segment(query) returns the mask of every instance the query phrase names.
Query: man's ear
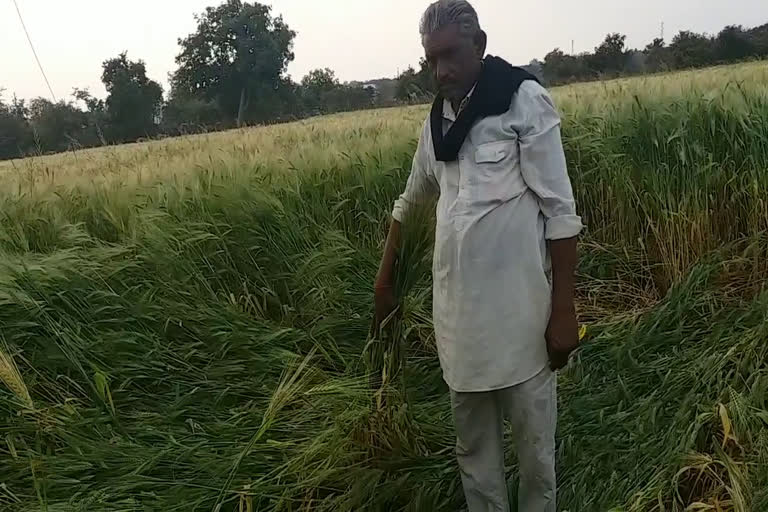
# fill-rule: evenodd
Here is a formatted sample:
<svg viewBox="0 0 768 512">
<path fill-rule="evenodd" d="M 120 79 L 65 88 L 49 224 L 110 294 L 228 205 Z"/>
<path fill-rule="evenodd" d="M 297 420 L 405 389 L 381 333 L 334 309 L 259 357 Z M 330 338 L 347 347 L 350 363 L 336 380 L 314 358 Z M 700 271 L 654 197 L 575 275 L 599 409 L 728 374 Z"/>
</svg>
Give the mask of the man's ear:
<svg viewBox="0 0 768 512">
<path fill-rule="evenodd" d="M 477 54 L 481 59 L 485 57 L 485 54 L 487 46 L 487 34 L 481 30 L 476 34 L 474 42 L 475 48 Z"/>
</svg>

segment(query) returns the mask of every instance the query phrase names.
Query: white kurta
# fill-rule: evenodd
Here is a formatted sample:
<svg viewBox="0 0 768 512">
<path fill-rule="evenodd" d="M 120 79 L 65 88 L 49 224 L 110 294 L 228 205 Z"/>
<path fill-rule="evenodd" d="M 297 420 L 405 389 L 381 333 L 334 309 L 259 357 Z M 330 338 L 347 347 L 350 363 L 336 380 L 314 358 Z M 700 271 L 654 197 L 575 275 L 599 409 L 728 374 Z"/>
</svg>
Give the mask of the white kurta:
<svg viewBox="0 0 768 512">
<path fill-rule="evenodd" d="M 506 114 L 481 119 L 471 129 L 456 161 L 446 163 L 435 160 L 429 117 L 424 125 L 405 191 L 395 204 L 392 218 L 402 222 L 411 206 L 433 195 L 439 195 L 433 268 L 434 294 L 433 317 L 441 366 L 448 386 L 455 392 L 475 392 L 501 389 L 524 382 L 538 374 L 548 363 L 545 335 L 551 308 L 551 292 L 547 240 L 572 238 L 579 234 L 583 226 L 577 215 L 560 135 L 560 118 L 547 91 L 534 81 L 526 81 L 521 86 Z M 452 107 L 446 101 L 443 114 L 443 131 L 447 131 L 456 119 Z"/>
</svg>

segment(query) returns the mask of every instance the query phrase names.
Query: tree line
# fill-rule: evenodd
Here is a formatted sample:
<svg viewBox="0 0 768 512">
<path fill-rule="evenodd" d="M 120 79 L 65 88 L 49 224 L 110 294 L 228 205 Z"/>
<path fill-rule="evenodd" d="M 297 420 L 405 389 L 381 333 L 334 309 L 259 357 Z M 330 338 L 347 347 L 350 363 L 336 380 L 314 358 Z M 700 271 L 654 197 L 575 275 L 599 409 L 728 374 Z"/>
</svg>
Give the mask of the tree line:
<svg viewBox="0 0 768 512">
<path fill-rule="evenodd" d="M 409 67 L 394 80 L 378 80 L 375 84 L 341 83 L 330 68 L 310 71 L 298 84 L 285 74 L 289 63 L 294 60 L 293 45 L 296 34 L 280 16 L 273 16 L 269 6 L 240 0 L 228 0 L 219 6 L 209 7 L 196 17 L 197 29 L 178 41 L 180 50 L 176 58 L 177 69 L 170 75 L 170 90 L 165 99 L 162 85 L 147 77 L 144 61 L 130 59 L 125 52 L 103 63 L 101 78 L 107 92 L 104 100 L 95 97 L 86 89 L 74 89 L 71 101 L 53 102 L 43 98 L 0 100 L 0 159 L 11 158 L 140 140 L 146 138 L 214 130 L 246 125 L 287 121 L 322 114 L 427 100 L 436 92 L 427 62 L 422 59 L 418 70 Z M 542 60 L 534 60 L 526 67 L 548 84 L 558 84 L 632 74 L 706 66 L 768 56 L 768 29 L 767 25 L 751 29 L 730 25 L 715 36 L 682 31 L 667 45 L 663 39 L 656 39 L 643 50 L 627 49 L 625 35 L 611 34 L 591 53 L 569 55 L 556 48 Z"/>
<path fill-rule="evenodd" d="M 161 85 L 147 76 L 145 63 L 141 60 L 131 60 L 126 52 L 103 62 L 101 78 L 107 92 L 106 100 L 97 99 L 86 89 L 74 89 L 71 100 L 54 102 L 44 98 L 0 100 L 0 159 L 13 158 L 109 144 L 124 143 L 162 135 L 174 135 L 229 128 L 237 126 L 293 120 L 315 115 L 374 107 L 384 103 L 376 88 L 358 84 L 342 84 L 331 69 L 315 69 L 296 84 L 286 74 L 288 64 L 294 59 L 293 46 L 296 35 L 280 16 L 272 16 L 270 7 L 259 3 L 228 0 L 221 5 L 207 8 L 204 13 L 196 16 L 197 30 L 178 41 L 180 50 L 176 58 L 177 68 L 170 76 L 171 87 L 166 100 Z"/>
<path fill-rule="evenodd" d="M 687 31 L 682 31 L 675 35 L 669 45 L 663 38 L 656 38 L 642 50 L 626 48 L 626 35 L 617 33 L 609 34 L 594 51 L 575 55 L 568 55 L 558 48 L 547 54 L 542 62 L 535 61 L 530 64 L 540 69 L 543 77 L 548 83 L 559 84 L 608 78 L 628 75 L 704 67 L 737 62 L 749 59 L 768 58 L 768 24 L 751 29 L 740 26 L 727 26 L 715 36 Z"/>
<path fill-rule="evenodd" d="M 524 67 L 548 85 L 559 85 L 577 82 L 613 78 L 624 76 L 696 68 L 739 62 L 750 59 L 768 59 L 768 23 L 748 30 L 741 26 L 728 26 L 714 36 L 681 30 L 668 45 L 663 38 L 656 38 L 642 50 L 627 48 L 625 35 L 618 33 L 608 34 L 601 44 L 592 51 L 574 55 L 568 54 L 556 47 L 541 60 L 535 59 Z M 398 77 L 397 99 L 409 101 L 423 101 L 431 97 L 436 91 L 428 64 L 423 58 L 417 70 L 410 66 Z"/>
</svg>

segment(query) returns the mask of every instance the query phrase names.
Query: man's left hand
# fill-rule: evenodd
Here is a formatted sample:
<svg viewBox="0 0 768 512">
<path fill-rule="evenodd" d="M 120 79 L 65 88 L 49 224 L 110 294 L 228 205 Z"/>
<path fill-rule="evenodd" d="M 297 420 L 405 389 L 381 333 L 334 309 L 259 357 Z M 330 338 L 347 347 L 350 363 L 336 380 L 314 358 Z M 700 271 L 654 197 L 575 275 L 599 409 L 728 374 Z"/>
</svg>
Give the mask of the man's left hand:
<svg viewBox="0 0 768 512">
<path fill-rule="evenodd" d="M 579 346 L 579 327 L 575 312 L 575 308 L 572 304 L 566 307 L 554 308 L 552 312 L 546 333 L 546 337 L 547 347 L 550 359 L 550 365 L 553 371 L 561 370 L 567 365 L 569 357 Z"/>
</svg>

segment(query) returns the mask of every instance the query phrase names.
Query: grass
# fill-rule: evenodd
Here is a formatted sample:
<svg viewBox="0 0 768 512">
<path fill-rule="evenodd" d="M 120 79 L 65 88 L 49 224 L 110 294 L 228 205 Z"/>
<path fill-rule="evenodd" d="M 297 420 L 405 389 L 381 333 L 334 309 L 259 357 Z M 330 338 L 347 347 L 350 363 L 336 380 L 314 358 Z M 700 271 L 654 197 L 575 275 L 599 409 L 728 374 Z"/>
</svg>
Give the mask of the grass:
<svg viewBox="0 0 768 512">
<path fill-rule="evenodd" d="M 431 328 L 429 219 L 410 222 L 397 286 L 403 301 L 401 315 L 385 333 L 371 333 L 372 286 L 392 202 L 403 187 L 424 107 L 335 116 L 296 123 L 0 163 L 0 379 L 0 509 L 19 511 L 406 511 L 458 510 L 461 502 L 447 394 L 439 370 Z M 768 510 L 768 330 L 767 257 L 768 103 L 764 62 L 701 71 L 574 86 L 554 91 L 564 111 L 565 146 L 580 207 L 588 224 L 579 272 L 579 310 L 588 328 L 586 344 L 562 379 L 558 461 L 562 511 L 759 511 Z M 514 453 L 509 452 L 510 478 L 515 479 Z"/>
</svg>

